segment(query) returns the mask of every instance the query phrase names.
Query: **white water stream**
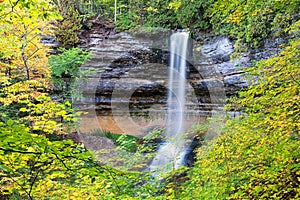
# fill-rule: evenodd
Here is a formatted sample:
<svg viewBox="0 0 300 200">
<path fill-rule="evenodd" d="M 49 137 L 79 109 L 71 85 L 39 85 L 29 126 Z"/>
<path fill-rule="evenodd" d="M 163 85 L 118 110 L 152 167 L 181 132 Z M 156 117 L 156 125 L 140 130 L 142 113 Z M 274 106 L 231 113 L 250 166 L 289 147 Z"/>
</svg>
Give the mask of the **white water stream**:
<svg viewBox="0 0 300 200">
<path fill-rule="evenodd" d="M 165 143 L 161 147 L 158 151 L 157 156 L 153 160 L 149 167 L 151 171 L 152 170 L 165 172 L 177 168 L 183 164 L 183 160 L 185 153 L 185 140 L 184 136 L 185 130 L 186 96 L 186 65 L 188 53 L 189 37 L 189 32 L 185 32 L 177 32 L 171 35 L 169 48 L 170 54 L 170 58 L 168 80 L 168 85 L 169 93 L 168 91 L 167 110 L 167 121 L 165 135 L 167 139 Z"/>
</svg>

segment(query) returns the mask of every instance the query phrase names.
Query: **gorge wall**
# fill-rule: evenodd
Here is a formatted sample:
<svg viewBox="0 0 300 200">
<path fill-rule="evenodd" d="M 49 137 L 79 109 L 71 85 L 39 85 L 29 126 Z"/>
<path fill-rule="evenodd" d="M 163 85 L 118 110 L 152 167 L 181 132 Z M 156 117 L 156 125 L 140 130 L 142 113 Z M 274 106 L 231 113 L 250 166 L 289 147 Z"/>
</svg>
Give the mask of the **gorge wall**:
<svg viewBox="0 0 300 200">
<path fill-rule="evenodd" d="M 124 133 L 142 136 L 146 133 L 156 128 L 163 128 L 162 119 L 165 119 L 166 111 L 169 54 L 168 49 L 168 39 L 171 33 L 170 31 L 142 32 L 129 33 L 123 32 L 116 32 L 111 24 L 95 22 L 88 30 L 83 30 L 81 34 L 81 47 L 88 50 L 95 55 L 82 66 L 81 70 L 96 69 L 97 73 L 89 75 L 85 84 L 79 86 L 83 91 L 84 98 L 79 101 L 75 101 L 74 105 L 87 112 L 83 117 L 80 129 L 80 133 L 90 133 L 98 129 L 106 129 L 115 133 Z M 186 103 L 190 113 L 190 122 L 203 122 L 206 117 L 210 116 L 215 112 L 223 112 L 223 107 L 226 102 L 226 98 L 236 94 L 236 92 L 252 84 L 245 79 L 243 69 L 251 66 L 254 61 L 269 58 L 280 50 L 279 45 L 284 41 L 280 39 L 268 39 L 262 49 L 249 51 L 240 55 L 234 59 L 230 58 L 234 51 L 234 41 L 224 36 L 213 36 L 207 33 L 198 33 L 193 40 L 192 54 L 187 60 L 188 72 L 187 83 L 188 95 L 192 98 Z M 91 136 L 86 134 L 81 134 L 78 140 L 83 141 L 86 147 L 96 150 L 100 149 L 115 148 L 111 141 L 107 138 Z M 200 143 L 195 138 L 190 145 L 190 149 L 185 158 L 186 165 L 191 166 L 195 160 L 193 151 Z M 53 47 L 53 38 L 44 38 L 44 42 Z M 151 122 L 144 120 L 136 122 L 131 118 L 148 118 Z M 235 112 L 228 112 L 233 116 L 239 114 Z M 112 152 L 106 155 L 113 155 Z M 114 118 L 109 117 L 114 114 Z"/>
<path fill-rule="evenodd" d="M 132 33 L 120 32 L 115 32 L 111 24 L 106 24 L 94 22 L 89 31 L 83 31 L 81 34 L 81 46 L 94 54 L 94 57 L 87 62 L 81 69 L 84 70 L 93 68 L 99 71 L 96 74 L 90 75 L 86 84 L 81 86 L 84 93 L 84 97 L 81 101 L 76 102 L 82 110 L 92 111 L 92 115 L 112 114 L 117 115 L 139 116 L 151 118 L 153 114 L 158 115 L 165 115 L 166 104 L 168 61 L 169 63 L 168 40 L 171 31 L 161 31 L 149 32 L 145 31 Z M 237 91 L 251 84 L 244 77 L 243 68 L 250 67 L 254 60 L 266 59 L 273 55 L 279 51 L 279 45 L 284 41 L 280 39 L 270 39 L 265 42 L 264 48 L 257 50 L 251 50 L 245 53 L 241 54 L 235 59 L 229 59 L 234 52 L 234 42 L 227 37 L 223 36 L 215 36 L 205 33 L 199 33 L 194 37 L 192 53 L 187 60 L 188 64 L 188 75 L 187 80 L 191 99 L 186 103 L 192 115 L 205 116 L 211 116 L 213 112 L 217 112 L 222 111 L 227 97 L 235 95 Z M 235 115 L 234 111 L 230 114 Z"/>
</svg>

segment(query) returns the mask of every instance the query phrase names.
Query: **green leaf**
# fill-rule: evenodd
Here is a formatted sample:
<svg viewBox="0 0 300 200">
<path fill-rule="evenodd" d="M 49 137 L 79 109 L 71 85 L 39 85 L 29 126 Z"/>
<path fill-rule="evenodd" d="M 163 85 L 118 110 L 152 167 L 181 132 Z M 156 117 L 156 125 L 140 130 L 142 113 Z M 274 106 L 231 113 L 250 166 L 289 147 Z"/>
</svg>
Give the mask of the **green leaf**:
<svg viewBox="0 0 300 200">
<path fill-rule="evenodd" d="M 15 122 L 11 119 L 10 119 L 6 122 L 8 126 L 12 126 L 14 123 Z"/>
<path fill-rule="evenodd" d="M 20 112 L 27 112 L 28 110 L 29 109 L 22 107 L 24 108 L 20 108 Z"/>
<path fill-rule="evenodd" d="M 12 169 L 4 165 L 1 165 L 0 163 L 0 170 L 4 171 L 5 172 L 11 172 L 12 170 Z"/>
</svg>

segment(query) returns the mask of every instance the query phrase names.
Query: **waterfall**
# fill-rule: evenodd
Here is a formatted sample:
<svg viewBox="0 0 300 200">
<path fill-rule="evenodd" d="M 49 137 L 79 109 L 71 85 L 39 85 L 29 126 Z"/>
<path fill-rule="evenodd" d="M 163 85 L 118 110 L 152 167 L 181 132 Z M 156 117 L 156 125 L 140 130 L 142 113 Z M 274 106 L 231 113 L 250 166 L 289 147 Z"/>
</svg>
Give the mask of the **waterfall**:
<svg viewBox="0 0 300 200">
<path fill-rule="evenodd" d="M 184 136 L 185 130 L 186 96 L 186 63 L 188 54 L 189 44 L 189 32 L 180 31 L 182 32 L 177 32 L 171 35 L 169 48 L 170 54 L 170 59 L 168 77 L 168 87 L 167 112 L 167 118 L 165 135 L 166 137 L 166 141 L 161 147 L 158 151 L 157 156 L 153 160 L 149 167 L 151 171 L 152 170 L 162 171 L 165 172 L 177 168 L 182 165 L 184 154 L 185 156 L 185 140 Z"/>
</svg>

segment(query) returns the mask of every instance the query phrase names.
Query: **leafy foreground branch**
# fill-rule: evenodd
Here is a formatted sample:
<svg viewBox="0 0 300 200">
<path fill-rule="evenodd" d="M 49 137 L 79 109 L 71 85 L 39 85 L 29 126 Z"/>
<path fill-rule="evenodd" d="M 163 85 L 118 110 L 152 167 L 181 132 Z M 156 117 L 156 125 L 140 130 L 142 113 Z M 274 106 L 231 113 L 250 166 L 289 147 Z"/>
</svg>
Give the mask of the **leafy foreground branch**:
<svg viewBox="0 0 300 200">
<path fill-rule="evenodd" d="M 0 191 L 3 198 L 7 195 L 14 195 L 20 198 L 39 199 L 70 199 L 98 199 L 102 196 L 109 198 L 122 193 L 121 189 L 127 187 L 129 176 L 108 167 L 100 166 L 92 154 L 81 146 L 70 141 L 50 141 L 44 136 L 29 133 L 29 129 L 14 121 L 10 120 L 5 123 L 0 122 L 0 178 L 0 182 L 1 186 Z"/>
</svg>

